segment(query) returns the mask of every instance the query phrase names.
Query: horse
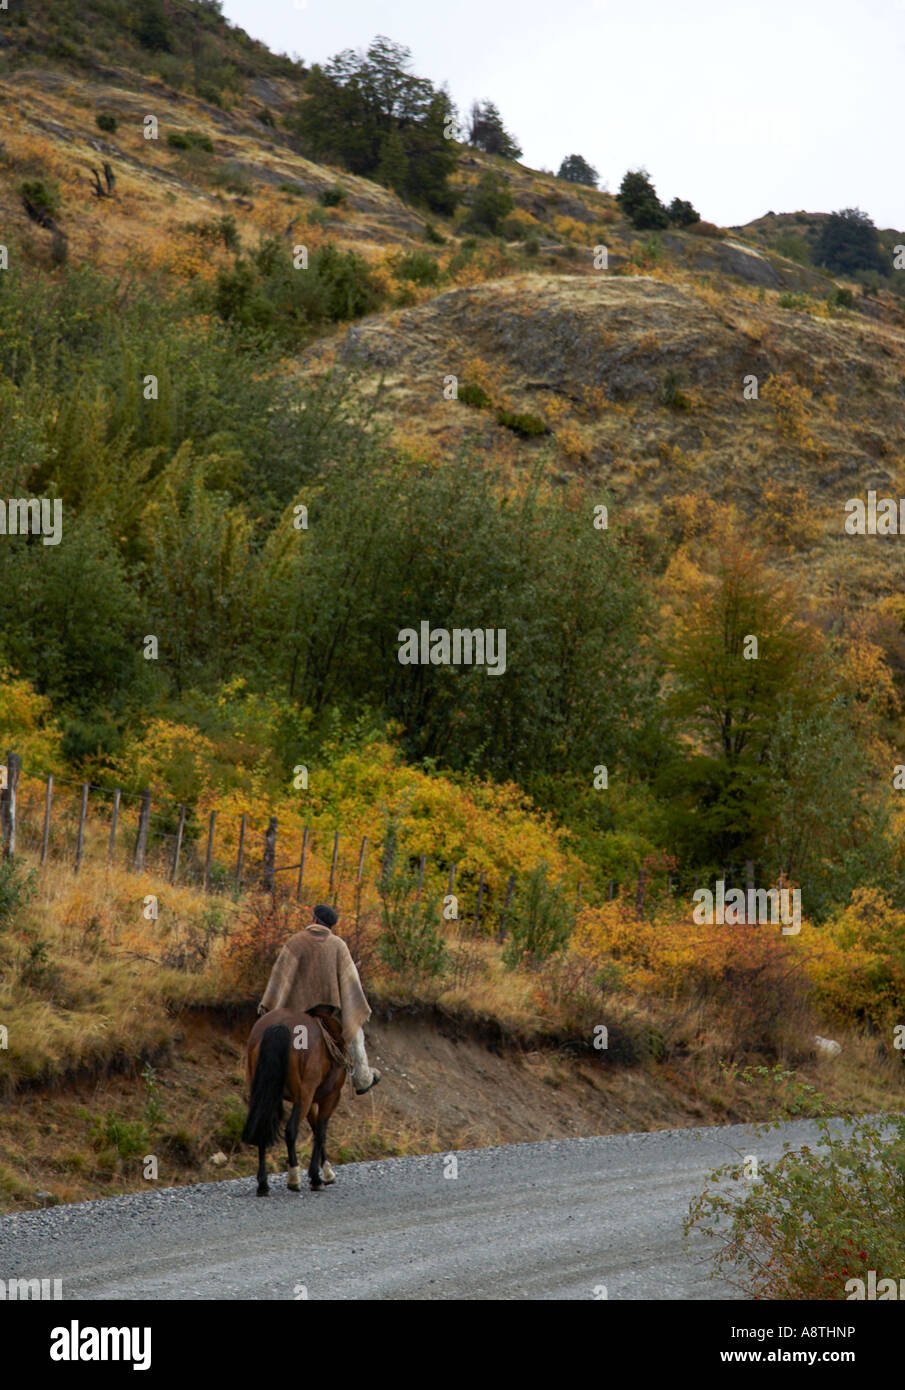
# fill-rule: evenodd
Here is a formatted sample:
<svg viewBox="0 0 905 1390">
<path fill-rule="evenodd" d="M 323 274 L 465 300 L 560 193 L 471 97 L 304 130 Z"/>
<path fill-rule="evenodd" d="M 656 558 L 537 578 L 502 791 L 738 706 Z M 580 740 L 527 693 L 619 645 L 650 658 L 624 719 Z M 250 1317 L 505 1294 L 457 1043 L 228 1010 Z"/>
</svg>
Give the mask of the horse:
<svg viewBox="0 0 905 1390">
<path fill-rule="evenodd" d="M 336 1179 L 326 1157 L 325 1141 L 327 1124 L 339 1100 L 347 1072 L 341 1062 L 343 1043 L 340 1025 L 334 1016 L 319 1006 L 307 1014 L 280 1008 L 270 1011 L 257 1020 L 247 1042 L 246 1070 L 250 1094 L 249 1109 L 241 1141 L 258 1147 L 257 1196 L 269 1196 L 266 1166 L 266 1149 L 275 1142 L 283 1117 L 283 1099 L 292 1101 L 292 1109 L 284 1130 L 289 1162 L 288 1189 L 301 1192 L 300 1172 L 297 1164 L 296 1143 L 301 1113 L 305 1113 L 313 1135 L 308 1175 L 309 1187 L 315 1191 Z M 335 1046 L 331 1049 L 320 1027 L 322 1023 Z"/>
</svg>

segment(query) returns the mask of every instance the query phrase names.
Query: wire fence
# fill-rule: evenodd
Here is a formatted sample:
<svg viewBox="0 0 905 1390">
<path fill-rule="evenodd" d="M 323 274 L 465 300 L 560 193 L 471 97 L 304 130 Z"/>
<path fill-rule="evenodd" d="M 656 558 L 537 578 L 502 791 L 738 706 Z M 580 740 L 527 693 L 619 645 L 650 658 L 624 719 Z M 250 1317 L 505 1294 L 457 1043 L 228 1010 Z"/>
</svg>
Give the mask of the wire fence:
<svg viewBox="0 0 905 1390">
<path fill-rule="evenodd" d="M 4 858 L 24 851 L 37 856 L 42 864 L 64 864 L 78 871 L 86 861 L 137 872 L 146 871 L 170 882 L 210 893 L 235 895 L 254 888 L 300 902 L 321 899 L 337 906 L 341 900 L 359 910 L 367 868 L 372 873 L 375 851 L 381 851 L 380 874 L 388 870 L 387 849 L 338 830 L 315 837 L 309 824 L 288 832 L 271 816 L 266 827 L 250 825 L 246 816 L 226 818 L 215 809 L 200 817 L 195 807 L 140 793 L 53 776 L 39 777 L 24 772 L 18 755 L 10 751 L 0 770 L 0 825 Z M 645 865 L 630 882 L 608 881 L 605 899 L 633 902 L 638 917 L 668 899 L 690 899 L 700 886 L 714 891 L 721 874 L 726 891 L 776 886 L 775 882 L 763 883 L 759 866 L 749 861 L 706 876 L 680 873 L 669 860 Z M 489 886 L 484 872 L 461 872 L 455 863 L 431 866 L 434 887 L 442 871 L 448 900 L 457 895 L 457 919 L 504 939 L 517 887 L 516 875 L 510 875 L 505 885 Z M 427 856 L 409 860 L 416 899 L 420 899 L 427 877 Z M 577 882 L 573 910 L 576 917 L 583 904 L 583 883 Z"/>
</svg>

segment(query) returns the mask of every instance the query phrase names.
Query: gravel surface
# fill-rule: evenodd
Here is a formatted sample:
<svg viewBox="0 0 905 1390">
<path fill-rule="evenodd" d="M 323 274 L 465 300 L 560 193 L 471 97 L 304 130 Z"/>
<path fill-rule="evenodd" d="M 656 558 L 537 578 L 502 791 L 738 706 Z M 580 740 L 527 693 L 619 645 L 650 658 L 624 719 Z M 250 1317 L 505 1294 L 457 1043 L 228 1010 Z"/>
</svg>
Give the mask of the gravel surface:
<svg viewBox="0 0 905 1390">
<path fill-rule="evenodd" d="M 284 1176 L 272 1177 L 270 1199 L 258 1199 L 253 1178 L 152 1191 L 0 1218 L 0 1278 L 61 1278 L 64 1299 L 585 1299 L 606 1296 L 610 1299 L 728 1299 L 740 1297 L 725 1281 L 709 1279 L 712 1266 L 703 1237 L 683 1249 L 682 1222 L 691 1197 L 703 1190 L 710 1169 L 741 1155 L 755 1154 L 761 1162 L 779 1156 L 785 1141 L 815 1143 L 814 1124 L 801 1120 L 759 1137 L 748 1125 L 617 1135 L 461 1151 L 456 1154 L 457 1177 L 443 1176 L 452 1167 L 449 1154 L 401 1158 L 342 1166 L 335 1185 L 320 1192 L 289 1193 Z"/>
</svg>

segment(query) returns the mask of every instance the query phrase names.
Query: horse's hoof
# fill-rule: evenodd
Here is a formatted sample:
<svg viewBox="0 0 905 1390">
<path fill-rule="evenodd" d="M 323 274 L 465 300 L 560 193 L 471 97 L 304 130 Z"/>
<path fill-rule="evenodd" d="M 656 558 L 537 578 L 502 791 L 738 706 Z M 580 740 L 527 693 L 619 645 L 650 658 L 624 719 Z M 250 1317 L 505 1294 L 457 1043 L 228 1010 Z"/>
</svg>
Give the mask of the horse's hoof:
<svg viewBox="0 0 905 1390">
<path fill-rule="evenodd" d="M 259 1185 L 257 1189 L 257 1197 L 265 1197 L 270 1195 L 270 1191 L 268 1185 Z"/>
<path fill-rule="evenodd" d="M 318 1191 L 322 1189 L 324 1185 L 320 1180 L 309 1180 L 309 1184 L 310 1190 L 314 1191 Z"/>
<path fill-rule="evenodd" d="M 301 1191 L 301 1182 L 298 1168 L 290 1168 L 287 1183 L 287 1188 L 291 1191 Z"/>
</svg>

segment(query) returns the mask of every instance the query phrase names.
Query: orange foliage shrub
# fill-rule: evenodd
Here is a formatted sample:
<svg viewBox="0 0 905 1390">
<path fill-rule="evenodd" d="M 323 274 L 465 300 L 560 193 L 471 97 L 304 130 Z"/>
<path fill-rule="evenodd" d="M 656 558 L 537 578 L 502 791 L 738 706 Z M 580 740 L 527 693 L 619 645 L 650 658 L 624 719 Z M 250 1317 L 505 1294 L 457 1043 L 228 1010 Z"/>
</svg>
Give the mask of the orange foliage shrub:
<svg viewBox="0 0 905 1390">
<path fill-rule="evenodd" d="M 778 1053 L 788 1025 L 802 1020 L 808 989 L 802 963 L 775 925 L 700 925 L 693 922 L 688 904 L 662 906 L 656 914 L 639 919 L 626 901 L 617 899 L 596 908 L 588 907 L 581 912 L 573 938 L 573 950 L 603 969 L 609 961 L 622 985 L 644 997 L 692 1001 L 718 1013 L 731 1013 L 733 1038 L 739 1052 Z"/>
</svg>

